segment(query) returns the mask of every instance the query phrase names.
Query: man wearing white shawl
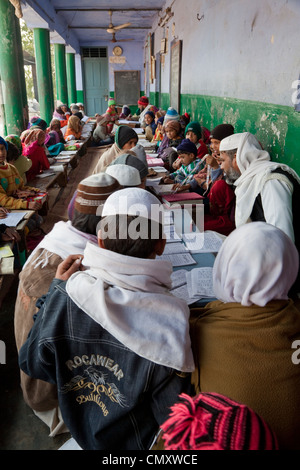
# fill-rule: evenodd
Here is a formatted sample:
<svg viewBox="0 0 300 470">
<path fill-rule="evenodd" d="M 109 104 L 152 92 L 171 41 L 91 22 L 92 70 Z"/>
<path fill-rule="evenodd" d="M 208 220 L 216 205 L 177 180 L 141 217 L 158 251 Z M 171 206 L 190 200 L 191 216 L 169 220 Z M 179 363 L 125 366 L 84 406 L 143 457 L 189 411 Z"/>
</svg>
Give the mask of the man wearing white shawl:
<svg viewBox="0 0 300 470">
<path fill-rule="evenodd" d="M 167 417 L 169 410 L 181 392 L 192 393 L 190 373 L 195 369 L 189 334 L 189 309 L 187 303 L 170 294 L 172 264 L 154 257 L 162 254 L 165 244 L 161 223 L 162 207 L 158 199 L 146 190 L 139 188 L 129 188 L 117 191 L 108 197 L 103 207 L 101 225 L 98 235 L 99 247 L 87 242 L 81 268 L 75 257 L 68 258 L 59 266 L 46 298 L 40 300 L 40 309 L 28 339 L 20 350 L 19 363 L 22 370 L 28 375 L 57 384 L 59 403 L 63 418 L 75 441 L 83 450 L 141 450 L 151 448 L 161 424 Z M 138 219 L 143 230 L 131 228 Z M 150 224 L 147 238 L 143 229 Z M 110 229 L 116 220 L 117 231 Z M 127 230 L 127 237 L 123 237 L 122 227 Z"/>
<path fill-rule="evenodd" d="M 221 167 L 226 174 L 227 182 L 234 185 L 236 198 L 235 220 L 236 228 L 250 221 L 264 221 L 281 229 L 289 236 L 299 250 L 300 244 L 300 221 L 296 209 L 299 199 L 300 179 L 296 172 L 287 165 L 271 161 L 269 153 L 262 148 L 256 137 L 248 132 L 230 135 L 221 141 L 220 148 Z M 300 282 L 298 278 L 293 288 L 299 293 Z"/>
</svg>

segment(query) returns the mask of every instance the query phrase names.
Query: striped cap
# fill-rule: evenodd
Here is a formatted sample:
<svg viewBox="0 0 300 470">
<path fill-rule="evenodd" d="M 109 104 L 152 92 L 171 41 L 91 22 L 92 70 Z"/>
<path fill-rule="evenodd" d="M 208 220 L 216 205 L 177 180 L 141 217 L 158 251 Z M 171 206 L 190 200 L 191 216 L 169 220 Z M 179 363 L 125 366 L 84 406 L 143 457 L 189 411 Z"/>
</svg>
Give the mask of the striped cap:
<svg viewBox="0 0 300 470">
<path fill-rule="evenodd" d="M 99 173 L 90 176 L 81 181 L 78 186 L 76 195 L 74 208 L 81 213 L 86 214 L 94 214 L 96 215 L 98 207 L 103 205 L 109 195 L 115 191 L 120 189 L 121 187 L 117 180 L 108 174 L 104 173 Z"/>
<path fill-rule="evenodd" d="M 276 436 L 266 423 L 253 410 L 246 406 L 219 394 L 213 393 L 201 393 L 193 398 L 185 394 L 179 395 L 179 402 L 172 407 L 170 417 L 161 427 L 164 433 L 162 437 L 165 441 L 165 450 L 279 450 Z"/>
</svg>

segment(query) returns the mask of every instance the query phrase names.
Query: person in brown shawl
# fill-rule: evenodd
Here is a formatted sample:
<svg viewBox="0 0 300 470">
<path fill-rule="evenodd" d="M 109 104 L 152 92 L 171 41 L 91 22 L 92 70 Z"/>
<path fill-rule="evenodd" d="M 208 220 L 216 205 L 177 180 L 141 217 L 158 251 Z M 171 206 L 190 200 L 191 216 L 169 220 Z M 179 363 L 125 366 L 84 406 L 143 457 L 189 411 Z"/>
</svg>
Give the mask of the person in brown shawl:
<svg viewBox="0 0 300 470">
<path fill-rule="evenodd" d="M 248 406 L 261 416 L 273 430 L 278 438 L 279 448 L 285 450 L 300 450 L 300 364 L 293 359 L 298 354 L 294 349 L 300 341 L 300 312 L 293 301 L 288 296 L 289 290 L 296 278 L 298 270 L 298 252 L 293 242 L 284 232 L 272 225 L 262 222 L 255 222 L 241 226 L 232 232 L 224 242 L 216 258 L 213 271 L 213 283 L 215 295 L 218 300 L 209 303 L 203 308 L 191 309 L 191 336 L 196 368 L 192 378 L 197 393 L 201 392 L 220 393 Z"/>
</svg>

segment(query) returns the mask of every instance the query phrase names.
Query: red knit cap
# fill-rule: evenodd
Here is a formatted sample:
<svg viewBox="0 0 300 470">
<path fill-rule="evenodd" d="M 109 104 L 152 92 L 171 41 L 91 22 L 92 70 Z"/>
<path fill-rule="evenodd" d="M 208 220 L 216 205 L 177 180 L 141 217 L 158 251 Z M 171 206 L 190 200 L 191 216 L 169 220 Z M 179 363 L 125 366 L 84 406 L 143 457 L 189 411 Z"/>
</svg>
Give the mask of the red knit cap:
<svg viewBox="0 0 300 470">
<path fill-rule="evenodd" d="M 165 450 L 278 450 L 277 438 L 267 424 L 252 410 L 245 405 L 236 402 L 224 396 L 214 393 L 202 393 L 193 398 L 185 394 L 179 396 L 179 402 L 172 407 L 170 417 L 161 427 L 164 432 L 162 437 L 165 441 Z"/>
<path fill-rule="evenodd" d="M 147 106 L 149 103 L 149 101 L 147 97 L 146 96 L 142 96 L 138 101 L 139 106 L 140 105 Z"/>
</svg>

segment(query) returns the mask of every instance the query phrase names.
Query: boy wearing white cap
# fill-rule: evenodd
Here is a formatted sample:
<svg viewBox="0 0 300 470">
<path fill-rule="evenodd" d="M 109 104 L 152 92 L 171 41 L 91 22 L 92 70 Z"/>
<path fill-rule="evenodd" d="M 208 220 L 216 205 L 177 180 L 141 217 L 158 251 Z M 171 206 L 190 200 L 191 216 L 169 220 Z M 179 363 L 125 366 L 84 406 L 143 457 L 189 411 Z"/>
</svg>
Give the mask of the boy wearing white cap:
<svg viewBox="0 0 300 470">
<path fill-rule="evenodd" d="M 55 275 L 58 265 L 72 253 L 82 256 L 87 242 L 97 245 L 96 228 L 101 218 L 103 204 L 110 194 L 120 189 L 118 181 L 108 174 L 101 173 L 86 178 L 79 183 L 74 200 L 74 207 L 69 222 L 60 221 L 55 224 L 53 228 L 43 239 L 30 255 L 19 275 L 19 284 L 15 307 L 14 318 L 15 340 L 18 351 L 26 340 L 29 332 L 33 325 L 33 318 L 36 312 L 36 302 L 41 296 L 46 294 Z M 49 427 L 53 436 L 58 429 L 62 430 L 63 424 L 58 410 L 57 389 L 55 385 L 32 378 L 21 372 L 21 384 L 24 400 Z"/>
<path fill-rule="evenodd" d="M 139 188 L 129 188 L 114 192 L 104 204 L 98 239 L 99 246 L 87 244 L 81 266 L 77 256 L 70 257 L 59 266 L 54 280 L 45 299 L 40 302 L 41 307 L 30 335 L 20 352 L 19 365 L 27 374 L 57 384 L 60 407 L 63 418 L 73 437 L 82 449 L 115 450 L 141 450 L 151 448 L 161 423 L 166 419 L 170 408 L 181 392 L 191 393 L 190 374 L 194 369 L 189 333 L 189 309 L 185 302 L 170 295 L 172 264 L 155 258 L 163 253 L 165 242 L 162 223 L 162 207 L 158 199 L 146 190 Z"/>
</svg>

